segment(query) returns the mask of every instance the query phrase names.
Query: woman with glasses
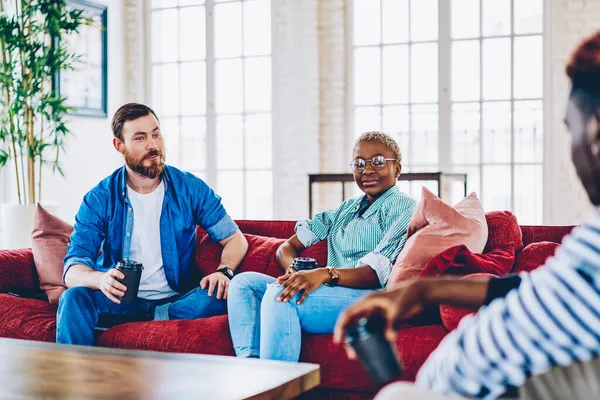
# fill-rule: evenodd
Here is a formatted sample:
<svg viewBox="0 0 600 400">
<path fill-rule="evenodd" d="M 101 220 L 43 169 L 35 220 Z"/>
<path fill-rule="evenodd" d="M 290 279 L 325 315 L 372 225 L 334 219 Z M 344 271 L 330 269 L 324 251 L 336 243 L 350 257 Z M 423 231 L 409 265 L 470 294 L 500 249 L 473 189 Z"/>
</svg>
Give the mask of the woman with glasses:
<svg viewBox="0 0 600 400">
<path fill-rule="evenodd" d="M 337 208 L 319 213 L 311 220 L 301 220 L 295 226 L 296 233 L 277 249 L 276 261 L 284 274 L 278 278 L 254 272 L 242 273 L 234 278 L 229 287 L 228 302 L 230 328 L 236 356 L 292 361 L 299 361 L 301 345 L 301 332 L 316 334 L 332 333 L 338 316 L 341 311 L 363 296 L 385 287 L 395 260 L 405 243 L 407 228 L 417 202 L 400 191 L 396 184 L 401 172 L 401 152 L 395 140 L 381 132 L 367 132 L 356 141 L 351 164 L 355 182 L 364 195 L 344 202 Z M 292 266 L 294 258 L 304 249 L 323 240 L 328 240 L 328 266 L 308 270 L 296 271 Z"/>
</svg>

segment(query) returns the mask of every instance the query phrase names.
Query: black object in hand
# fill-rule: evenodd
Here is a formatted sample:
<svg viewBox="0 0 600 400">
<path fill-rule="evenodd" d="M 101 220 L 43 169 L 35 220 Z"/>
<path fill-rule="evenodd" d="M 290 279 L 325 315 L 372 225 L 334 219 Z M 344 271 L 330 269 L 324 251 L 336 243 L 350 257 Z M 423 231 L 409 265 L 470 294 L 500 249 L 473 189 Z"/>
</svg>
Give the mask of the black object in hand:
<svg viewBox="0 0 600 400">
<path fill-rule="evenodd" d="M 121 299 L 121 301 L 134 301 L 137 297 L 143 267 L 142 263 L 137 262 L 128 260 L 117 262 L 117 263 L 115 268 L 124 274 L 125 278 L 118 281 L 127 287 L 125 294 Z"/>
<path fill-rule="evenodd" d="M 296 271 L 306 270 L 310 270 L 314 269 L 318 267 L 317 262 L 314 258 L 302 257 L 295 257 L 292 266 Z"/>
<path fill-rule="evenodd" d="M 399 380 L 402 373 L 402 369 L 396 348 L 390 344 L 384 336 L 385 322 L 380 316 L 374 316 L 368 319 L 364 318 L 356 324 L 348 326 L 346 330 L 346 343 L 352 346 L 363 366 L 376 384 L 383 386 L 393 381 Z"/>
</svg>

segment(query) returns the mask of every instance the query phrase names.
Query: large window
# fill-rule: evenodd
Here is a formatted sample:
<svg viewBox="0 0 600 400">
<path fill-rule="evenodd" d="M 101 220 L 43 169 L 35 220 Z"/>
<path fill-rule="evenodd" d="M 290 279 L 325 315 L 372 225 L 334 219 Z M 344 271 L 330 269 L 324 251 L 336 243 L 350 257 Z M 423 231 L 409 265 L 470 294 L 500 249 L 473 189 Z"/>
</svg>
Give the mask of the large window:
<svg viewBox="0 0 600 400">
<path fill-rule="evenodd" d="M 271 84 L 271 15 L 270 0 L 151 0 L 150 42 L 151 64 L 151 103 L 161 118 L 169 163 L 199 176 L 217 191 L 229 213 L 236 218 L 271 219 L 273 211 Z"/>
<path fill-rule="evenodd" d="M 542 107 L 543 87 L 542 0 L 353 0 L 353 56 L 354 130 L 357 135 L 366 130 L 381 129 L 396 136 L 404 152 L 404 171 L 426 171 L 467 172 L 469 189 L 478 192 L 486 209 L 512 209 L 523 223 L 542 223 L 543 142 Z M 414 196 L 418 196 L 417 184 L 407 190 Z"/>
</svg>

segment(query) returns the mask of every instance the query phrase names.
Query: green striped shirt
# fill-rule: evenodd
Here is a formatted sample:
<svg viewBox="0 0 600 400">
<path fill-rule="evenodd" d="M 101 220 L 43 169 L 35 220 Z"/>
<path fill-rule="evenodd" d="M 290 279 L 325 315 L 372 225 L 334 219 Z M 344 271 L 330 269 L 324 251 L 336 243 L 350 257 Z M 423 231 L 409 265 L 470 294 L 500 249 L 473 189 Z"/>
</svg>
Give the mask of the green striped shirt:
<svg viewBox="0 0 600 400">
<path fill-rule="evenodd" d="M 405 243 L 408 226 L 416 205 L 416 201 L 400 191 L 398 187 L 394 186 L 381 195 L 373 204 L 369 205 L 366 195 L 345 201 L 338 208 L 318 213 L 313 220 L 302 220 L 297 223 L 295 228 L 298 238 L 305 247 L 309 247 L 323 240 L 328 239 L 328 265 L 337 268 L 353 268 L 363 266 L 370 266 L 376 273 L 382 287 L 385 287 L 394 262 Z"/>
</svg>

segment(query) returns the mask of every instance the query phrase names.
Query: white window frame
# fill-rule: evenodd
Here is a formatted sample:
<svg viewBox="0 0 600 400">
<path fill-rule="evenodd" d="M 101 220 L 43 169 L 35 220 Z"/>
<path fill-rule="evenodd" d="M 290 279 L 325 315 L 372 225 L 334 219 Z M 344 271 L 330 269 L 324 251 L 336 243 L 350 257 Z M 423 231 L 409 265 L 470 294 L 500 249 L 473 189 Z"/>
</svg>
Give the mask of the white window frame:
<svg viewBox="0 0 600 400">
<path fill-rule="evenodd" d="M 215 31 L 214 10 L 215 4 L 221 4 L 238 3 L 242 4 L 241 15 L 243 21 L 244 10 L 243 3 L 247 0 L 204 0 L 205 13 L 206 33 L 206 52 L 204 61 L 206 70 L 206 153 L 206 163 L 205 180 L 207 184 L 218 192 L 217 179 L 218 169 L 216 156 L 217 150 L 216 127 L 217 115 L 215 106 L 216 96 L 216 73 L 215 69 L 217 60 L 239 59 L 243 61 L 248 58 L 256 58 L 269 57 L 271 61 L 271 73 L 272 91 L 270 112 L 246 112 L 245 85 L 245 68 L 242 68 L 242 112 L 233 114 L 226 113 L 218 115 L 240 115 L 244 120 L 247 115 L 262 114 L 271 114 L 272 157 L 271 168 L 273 179 L 273 218 L 276 214 L 277 186 L 275 158 L 275 131 L 276 121 L 274 113 L 275 96 L 276 92 L 274 82 L 275 66 L 273 24 L 274 8 L 271 0 L 271 51 L 268 55 L 250 56 L 243 55 L 243 41 L 242 43 L 242 56 L 216 58 L 215 53 L 215 44 L 214 39 Z M 152 14 L 155 10 L 184 9 L 190 7 L 199 7 L 195 5 L 187 6 L 175 6 L 166 8 L 152 9 L 152 0 L 144 0 L 144 19 L 145 53 L 144 72 L 146 101 L 150 101 L 152 97 L 152 67 L 163 62 L 155 63 L 152 59 L 152 45 L 151 40 Z M 246 175 L 248 171 L 269 171 L 265 169 L 249 169 L 246 165 L 246 143 L 245 124 L 244 122 L 243 143 L 243 168 L 235 170 L 243 172 L 243 186 L 241 190 L 243 201 L 243 218 L 247 218 L 248 214 L 247 187 Z M 168 62 L 164 64 L 176 64 L 180 65 L 183 61 L 179 60 L 174 62 Z M 242 38 L 244 34 L 244 26 L 242 22 Z M 180 155 L 182 145 L 180 140 L 179 149 Z M 182 115 L 178 114 L 176 118 L 181 119 Z M 178 23 L 177 31 L 181 29 Z"/>
<path fill-rule="evenodd" d="M 551 148 L 550 138 L 552 129 L 552 120 L 549 115 L 551 106 L 551 70 L 549 63 L 551 52 L 550 34 L 551 22 L 550 18 L 551 0 L 543 0 L 542 33 L 514 34 L 514 0 L 511 1 L 511 34 L 484 37 L 481 28 L 483 17 L 483 6 L 479 8 L 480 33 L 478 37 L 459 39 L 453 39 L 451 29 L 451 0 L 438 0 L 438 40 L 418 42 L 422 43 L 437 42 L 438 46 L 438 154 L 439 171 L 449 173 L 453 172 L 452 153 L 452 104 L 479 103 L 481 114 L 483 104 L 497 100 L 483 100 L 483 55 L 482 51 L 483 39 L 494 38 L 511 38 L 511 87 L 514 87 L 514 37 L 542 36 L 543 76 L 542 98 L 515 99 L 511 88 L 511 98 L 506 100 L 511 103 L 511 161 L 500 165 L 510 165 L 511 175 L 511 190 L 510 209 L 515 210 L 515 167 L 523 165 L 541 165 L 543 173 L 542 192 L 543 221 L 547 221 L 549 214 L 547 198 L 550 192 L 550 184 L 546 164 Z M 515 162 L 514 101 L 541 100 L 543 109 L 543 162 Z M 453 101 L 451 89 L 452 72 L 451 68 L 452 56 L 452 43 L 466 40 L 479 40 L 480 100 L 466 101 Z M 354 143 L 355 129 L 354 118 L 356 106 L 354 102 L 354 50 L 359 46 L 355 46 L 353 41 L 354 25 L 354 0 L 348 0 L 348 6 L 346 10 L 346 37 L 347 67 L 346 81 L 347 93 L 347 105 L 346 120 L 348 143 Z M 496 164 L 485 163 L 482 156 L 483 150 L 482 134 L 483 130 L 483 117 L 480 121 L 479 164 L 479 198 L 483 198 L 483 166 Z M 412 120 L 410 124 L 409 139 L 409 148 L 411 143 Z M 381 48 L 385 45 L 381 44 L 369 46 Z M 381 102 L 378 106 L 382 109 L 386 105 Z M 410 83 L 410 64 L 409 66 L 409 85 Z M 411 21 L 409 15 L 409 32 Z M 383 59 L 380 66 L 383 70 Z M 414 43 L 409 40 L 406 44 Z"/>
</svg>

